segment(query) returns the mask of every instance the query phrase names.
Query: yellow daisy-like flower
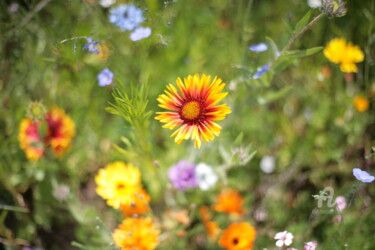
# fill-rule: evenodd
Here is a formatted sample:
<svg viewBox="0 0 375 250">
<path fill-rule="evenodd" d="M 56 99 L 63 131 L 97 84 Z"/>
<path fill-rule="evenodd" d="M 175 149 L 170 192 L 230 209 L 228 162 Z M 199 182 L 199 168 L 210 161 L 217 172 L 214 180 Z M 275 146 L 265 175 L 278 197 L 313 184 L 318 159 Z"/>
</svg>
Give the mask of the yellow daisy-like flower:
<svg viewBox="0 0 375 250">
<path fill-rule="evenodd" d="M 214 139 L 214 135 L 218 136 L 222 127 L 213 120 L 223 120 L 227 114 L 231 113 L 230 108 L 224 104 L 216 106 L 228 93 L 221 93 L 225 86 L 221 79 L 216 77 L 211 81 L 211 76 L 201 75 L 197 75 L 185 77 L 183 83 L 180 77 L 176 81 L 179 91 L 171 84 L 167 85 L 166 94 L 162 94 L 158 96 L 159 107 L 172 111 L 170 112 L 157 112 L 156 119 L 163 123 L 167 123 L 163 127 L 172 130 L 180 126 L 170 137 L 175 137 L 175 142 L 179 144 L 184 140 L 188 140 L 190 138 L 195 141 L 195 147 L 200 149 L 201 143 L 201 137 L 205 143 Z"/>
<path fill-rule="evenodd" d="M 326 58 L 327 58 L 332 62 L 340 65 L 341 71 L 349 73 L 359 71 L 355 63 L 363 62 L 364 58 L 364 54 L 361 49 L 357 46 L 349 42 L 342 38 L 335 38 L 330 41 L 325 48 L 323 52 Z"/>
<path fill-rule="evenodd" d="M 132 250 L 136 249 L 141 250 L 151 250 L 156 248 L 158 244 L 158 237 L 160 232 L 155 226 L 150 218 L 142 218 L 127 218 L 120 224 L 118 228 L 114 230 L 112 237 L 114 241 L 117 246 L 121 247 L 122 250 Z"/>
<path fill-rule="evenodd" d="M 149 206 L 148 204 L 150 200 L 149 194 L 144 190 L 139 191 L 141 192 L 137 192 L 132 195 L 132 199 L 131 203 L 122 203 L 121 206 L 121 210 L 123 214 L 127 217 L 129 217 L 135 215 L 139 215 L 141 214 L 149 211 Z"/>
<path fill-rule="evenodd" d="M 131 164 L 126 164 L 122 162 L 115 162 L 107 165 L 104 169 L 100 169 L 98 173 L 95 178 L 95 181 L 97 185 L 96 191 L 99 196 L 106 200 L 108 205 L 113 207 L 117 209 L 123 204 L 131 204 L 134 197 L 134 193 L 142 193 L 141 174 L 138 168 L 135 167 Z"/>
<path fill-rule="evenodd" d="M 362 112 L 366 111 L 369 107 L 369 103 L 368 99 L 362 96 L 356 96 L 353 101 L 353 104 L 356 109 L 358 112 Z"/>
</svg>

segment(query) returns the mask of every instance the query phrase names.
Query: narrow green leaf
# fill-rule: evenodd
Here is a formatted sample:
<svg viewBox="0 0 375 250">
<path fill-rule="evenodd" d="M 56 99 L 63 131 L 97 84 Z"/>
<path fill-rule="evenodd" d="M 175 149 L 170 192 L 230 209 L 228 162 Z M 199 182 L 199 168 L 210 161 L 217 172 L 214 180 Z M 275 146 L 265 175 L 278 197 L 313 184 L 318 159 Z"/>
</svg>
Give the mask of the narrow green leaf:
<svg viewBox="0 0 375 250">
<path fill-rule="evenodd" d="M 298 22 L 295 27 L 294 31 L 293 32 L 294 35 L 298 33 L 300 31 L 307 25 L 310 20 L 312 14 L 312 10 L 310 9 Z"/>
</svg>

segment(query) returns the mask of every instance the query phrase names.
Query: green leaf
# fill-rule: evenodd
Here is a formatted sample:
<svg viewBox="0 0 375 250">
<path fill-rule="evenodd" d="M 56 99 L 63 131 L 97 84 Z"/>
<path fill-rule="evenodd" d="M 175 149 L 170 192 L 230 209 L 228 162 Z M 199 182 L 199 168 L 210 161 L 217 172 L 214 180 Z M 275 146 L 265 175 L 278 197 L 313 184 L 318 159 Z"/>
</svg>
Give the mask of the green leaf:
<svg viewBox="0 0 375 250">
<path fill-rule="evenodd" d="M 259 97 L 258 100 L 259 104 L 263 104 L 271 102 L 282 98 L 288 94 L 292 89 L 292 87 L 291 86 L 287 86 L 277 91 L 269 93 L 266 95 L 262 97 Z"/>
<path fill-rule="evenodd" d="M 288 52 L 283 53 L 277 61 L 273 67 L 274 72 L 277 73 L 282 71 L 283 70 L 295 61 L 296 59 L 312 55 L 322 50 L 324 48 L 322 47 L 316 47 L 305 50 L 300 50 Z"/>
<path fill-rule="evenodd" d="M 266 37 L 267 44 L 269 44 L 275 58 L 278 57 L 280 52 L 276 44 L 270 37 Z"/>
<path fill-rule="evenodd" d="M 310 20 L 312 14 L 312 10 L 310 9 L 298 22 L 295 27 L 294 32 L 293 30 L 293 35 L 297 34 L 299 32 L 307 25 Z"/>
</svg>

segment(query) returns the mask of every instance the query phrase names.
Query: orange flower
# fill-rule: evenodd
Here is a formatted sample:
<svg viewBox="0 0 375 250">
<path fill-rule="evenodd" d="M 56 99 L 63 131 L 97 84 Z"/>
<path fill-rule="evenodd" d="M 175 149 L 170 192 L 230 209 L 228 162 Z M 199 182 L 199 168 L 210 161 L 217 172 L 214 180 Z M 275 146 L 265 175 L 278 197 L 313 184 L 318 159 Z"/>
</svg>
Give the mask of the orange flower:
<svg viewBox="0 0 375 250">
<path fill-rule="evenodd" d="M 353 104 L 358 112 L 363 112 L 367 110 L 369 106 L 369 102 L 368 99 L 362 96 L 356 96 L 353 101 Z"/>
<path fill-rule="evenodd" d="M 24 118 L 21 122 L 19 129 L 19 133 L 18 138 L 20 142 L 20 148 L 24 150 L 26 154 L 26 157 L 30 160 L 36 160 L 40 158 L 44 153 L 44 146 L 39 135 L 39 131 L 38 130 L 40 126 L 40 121 L 33 121 L 29 118 Z"/>
<path fill-rule="evenodd" d="M 202 206 L 201 208 L 200 206 L 199 212 L 202 219 L 202 221 L 205 227 L 210 239 L 213 241 L 215 241 L 217 237 L 220 232 L 220 229 L 217 222 L 215 222 L 211 221 L 211 216 L 208 210 L 208 207 L 204 206 Z"/>
<path fill-rule="evenodd" d="M 219 240 L 219 244 L 223 247 L 229 250 L 249 250 L 253 248 L 254 243 L 256 236 L 256 230 L 248 223 L 244 222 L 242 223 L 232 223 L 223 233 Z"/>
<path fill-rule="evenodd" d="M 140 190 L 142 191 L 136 192 L 132 195 L 132 201 L 129 203 L 125 203 L 121 204 L 121 210 L 126 217 L 128 217 L 134 215 L 138 215 L 146 212 L 150 209 L 149 208 L 148 204 L 150 200 L 150 197 L 145 190 Z"/>
<path fill-rule="evenodd" d="M 219 212 L 223 212 L 231 214 L 235 214 L 239 215 L 243 213 L 244 211 L 242 207 L 244 203 L 244 200 L 238 191 L 237 191 L 229 189 L 221 191 L 217 198 L 217 204 L 215 204 L 211 207 L 216 211 Z"/>
<path fill-rule="evenodd" d="M 131 250 L 135 249 L 142 250 L 151 250 L 156 248 L 158 244 L 158 238 L 160 231 L 156 229 L 151 219 L 142 217 L 140 218 L 126 218 L 114 231 L 112 237 L 114 241 L 117 246 L 121 247 L 122 250 Z"/>
<path fill-rule="evenodd" d="M 107 60 L 107 59 L 111 53 L 111 52 L 108 46 L 104 44 L 105 45 L 100 44 L 98 45 L 97 46 L 99 53 L 96 55 L 102 60 Z"/>
<path fill-rule="evenodd" d="M 64 110 L 55 107 L 48 111 L 45 119 L 48 125 L 47 135 L 45 139 L 45 143 L 47 146 L 51 146 L 56 156 L 60 156 L 66 151 L 69 146 L 72 139 L 75 135 L 75 128 L 74 123 L 69 116 L 65 114 Z"/>
<path fill-rule="evenodd" d="M 163 123 L 167 123 L 163 127 L 172 130 L 180 126 L 170 137 L 176 136 L 175 141 L 178 144 L 190 138 L 195 141 L 195 147 L 200 149 L 201 143 L 201 137 L 205 143 L 214 139 L 214 135 L 218 136 L 222 127 L 213 120 L 223 120 L 227 114 L 231 113 L 230 108 L 224 104 L 215 107 L 228 93 L 221 93 L 225 86 L 220 78 L 215 78 L 211 83 L 211 77 L 204 75 L 200 76 L 198 74 L 184 78 L 184 82 L 178 77 L 176 81 L 179 91 L 171 84 L 167 85 L 168 91 L 158 97 L 159 107 L 172 111 L 170 112 L 157 112 L 156 119 Z"/>
</svg>

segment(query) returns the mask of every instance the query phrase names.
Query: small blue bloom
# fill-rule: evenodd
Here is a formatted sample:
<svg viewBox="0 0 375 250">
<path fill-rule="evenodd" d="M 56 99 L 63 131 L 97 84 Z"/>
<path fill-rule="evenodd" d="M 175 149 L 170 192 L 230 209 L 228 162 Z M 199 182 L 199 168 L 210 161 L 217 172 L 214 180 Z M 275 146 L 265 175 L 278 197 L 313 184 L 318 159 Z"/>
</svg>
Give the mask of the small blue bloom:
<svg viewBox="0 0 375 250">
<path fill-rule="evenodd" d="M 136 29 L 130 34 L 130 39 L 133 41 L 138 41 L 148 37 L 151 35 L 151 28 L 147 27 L 140 27 Z"/>
<path fill-rule="evenodd" d="M 256 52 L 263 52 L 267 50 L 268 48 L 267 44 L 263 43 L 258 43 L 260 44 L 254 44 L 256 45 L 249 46 L 249 50 Z"/>
<path fill-rule="evenodd" d="M 98 43 L 98 41 L 93 41 L 92 37 L 88 37 L 87 40 L 87 44 L 84 45 L 83 50 L 86 50 L 87 49 L 90 54 L 97 53 L 98 55 L 99 51 L 97 47 L 96 47 Z"/>
<path fill-rule="evenodd" d="M 259 69 L 258 70 L 253 76 L 253 79 L 258 79 L 265 73 L 269 70 L 269 65 L 265 65 L 263 66 Z"/>
<path fill-rule="evenodd" d="M 132 5 L 122 4 L 121 5 L 111 8 L 109 12 L 110 12 L 109 21 L 117 26 L 121 28 L 122 31 L 131 30 L 135 29 L 138 25 L 144 21 L 142 10 Z"/>
<path fill-rule="evenodd" d="M 375 177 L 370 175 L 370 174 L 365 171 L 362 171 L 362 170 L 358 168 L 354 168 L 353 170 L 353 174 L 356 178 L 357 179 L 362 182 L 366 183 L 370 183 L 370 182 L 374 181 Z"/>
<path fill-rule="evenodd" d="M 98 83 L 99 81 L 99 86 L 103 87 L 108 85 L 112 83 L 113 78 L 114 74 L 107 68 L 105 68 L 97 75 Z"/>
</svg>

